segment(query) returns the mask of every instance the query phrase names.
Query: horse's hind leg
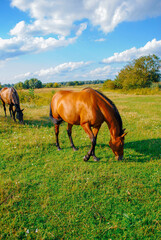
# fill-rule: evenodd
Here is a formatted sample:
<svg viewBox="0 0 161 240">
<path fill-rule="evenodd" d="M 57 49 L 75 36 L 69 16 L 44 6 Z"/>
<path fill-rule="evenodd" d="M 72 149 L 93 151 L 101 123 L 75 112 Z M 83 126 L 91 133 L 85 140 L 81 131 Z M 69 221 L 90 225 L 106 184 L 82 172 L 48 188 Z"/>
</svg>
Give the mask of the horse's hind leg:
<svg viewBox="0 0 161 240">
<path fill-rule="evenodd" d="M 74 145 L 72 138 L 72 134 L 71 136 L 72 132 L 72 129 L 73 125 L 72 124 L 68 124 L 67 131 L 71 145 L 71 146 L 75 152 L 76 150 L 77 152 L 77 149 Z"/>
<path fill-rule="evenodd" d="M 11 118 L 13 115 L 13 120 L 16 122 L 15 116 L 16 112 L 16 110 L 13 110 L 13 105 L 10 105 L 9 108 Z"/>
<path fill-rule="evenodd" d="M 55 130 L 56 142 L 56 146 L 58 150 L 61 150 L 59 143 L 58 134 L 59 136 L 59 124 L 55 124 Z"/>
<path fill-rule="evenodd" d="M 100 127 L 98 128 L 93 128 L 93 133 L 91 129 L 91 128 L 88 123 L 84 124 L 82 126 L 85 131 L 88 135 L 91 141 L 92 145 L 90 150 L 87 154 L 87 155 L 84 156 L 84 161 L 88 161 L 91 155 L 92 156 L 93 156 L 94 161 L 99 161 L 99 160 L 95 155 L 95 150 L 97 135 Z"/>
</svg>

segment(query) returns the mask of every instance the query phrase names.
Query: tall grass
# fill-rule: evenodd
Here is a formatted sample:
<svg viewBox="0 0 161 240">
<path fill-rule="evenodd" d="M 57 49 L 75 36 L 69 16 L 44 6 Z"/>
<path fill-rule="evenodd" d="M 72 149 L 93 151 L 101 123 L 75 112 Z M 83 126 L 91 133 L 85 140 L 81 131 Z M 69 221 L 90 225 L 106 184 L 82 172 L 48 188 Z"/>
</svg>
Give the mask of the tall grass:
<svg viewBox="0 0 161 240">
<path fill-rule="evenodd" d="M 55 146 L 54 126 L 49 119 L 49 105 L 52 95 L 52 89 L 40 91 L 36 90 L 34 94 L 40 97 L 32 102 L 21 102 L 24 112 L 25 125 L 16 124 L 9 117 L 5 118 L 2 107 L 0 107 L 0 203 L 0 239 L 107 239 L 161 239 L 160 212 L 160 199 L 161 189 L 160 185 L 161 167 L 161 124 L 160 120 L 161 114 L 161 96 L 138 96 L 107 92 L 104 93 L 115 103 L 118 108 L 128 132 L 125 145 L 125 157 L 123 161 L 116 161 L 108 144 L 109 138 L 109 131 L 105 123 L 101 128 L 98 137 L 96 148 L 96 155 L 100 158 L 100 162 L 95 163 L 91 158 L 88 163 L 83 161 L 83 157 L 90 148 L 90 141 L 80 126 L 73 126 L 73 139 L 79 150 L 75 152 L 71 149 L 68 137 L 66 132 L 67 124 L 63 123 L 60 128 L 60 143 L 62 150 L 58 152 Z"/>
</svg>

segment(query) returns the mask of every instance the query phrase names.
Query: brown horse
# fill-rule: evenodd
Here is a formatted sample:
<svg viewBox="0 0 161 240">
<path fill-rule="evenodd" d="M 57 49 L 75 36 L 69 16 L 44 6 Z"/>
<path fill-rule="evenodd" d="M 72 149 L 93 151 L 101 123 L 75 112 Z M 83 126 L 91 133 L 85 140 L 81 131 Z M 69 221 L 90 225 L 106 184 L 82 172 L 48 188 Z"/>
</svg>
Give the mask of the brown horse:
<svg viewBox="0 0 161 240">
<path fill-rule="evenodd" d="M 0 94 L 0 98 L 2 101 L 4 109 L 5 114 L 5 118 L 7 116 L 6 113 L 6 109 L 5 104 L 8 104 L 9 106 L 10 115 L 11 117 L 13 116 L 14 121 L 16 121 L 15 116 L 16 113 L 16 118 L 18 119 L 20 123 L 23 123 L 23 109 L 21 110 L 20 108 L 19 97 L 17 92 L 13 87 L 9 88 L 5 87 L 1 89 Z"/>
<path fill-rule="evenodd" d="M 117 160 L 121 160 L 123 158 L 124 136 L 128 133 L 124 133 L 124 129 L 122 129 L 122 121 L 119 113 L 116 107 L 113 102 L 101 93 L 91 88 L 86 88 L 79 92 L 67 91 L 61 90 L 54 95 L 51 102 L 50 109 L 50 117 L 53 121 L 55 125 L 56 145 L 59 151 L 60 149 L 58 137 L 59 131 L 59 126 L 62 121 L 68 122 L 67 132 L 70 140 L 71 146 L 74 150 L 77 150 L 74 145 L 71 134 L 73 125 L 81 125 L 90 138 L 92 145 L 90 151 L 84 157 L 84 161 L 88 161 L 91 155 L 95 161 L 100 161 L 95 155 L 95 148 L 97 135 L 100 128 L 103 122 L 106 122 L 109 128 L 111 137 L 109 144 L 111 148 L 117 159 Z"/>
</svg>

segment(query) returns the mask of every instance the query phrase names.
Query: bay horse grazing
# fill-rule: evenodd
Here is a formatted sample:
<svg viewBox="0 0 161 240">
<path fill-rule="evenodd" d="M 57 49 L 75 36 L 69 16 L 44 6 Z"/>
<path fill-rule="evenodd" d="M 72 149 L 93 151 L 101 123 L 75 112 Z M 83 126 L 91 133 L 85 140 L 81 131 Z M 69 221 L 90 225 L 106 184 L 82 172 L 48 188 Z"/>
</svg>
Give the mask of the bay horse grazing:
<svg viewBox="0 0 161 240">
<path fill-rule="evenodd" d="M 7 116 L 6 113 L 6 109 L 5 104 L 8 104 L 9 106 L 10 115 L 11 117 L 13 116 L 14 121 L 16 121 L 15 116 L 16 113 L 16 118 L 18 119 L 20 123 L 23 123 L 23 108 L 21 111 L 20 107 L 19 98 L 17 91 L 12 87 L 10 88 L 6 87 L 5 87 L 1 89 L 0 94 L 0 98 L 3 104 L 5 114 L 5 118 Z"/>
<path fill-rule="evenodd" d="M 72 134 L 72 125 L 81 125 L 84 130 L 88 135 L 90 139 L 92 144 L 91 148 L 88 153 L 84 157 L 84 161 L 88 161 L 91 155 L 95 161 L 100 161 L 95 155 L 95 148 L 97 135 L 100 128 L 103 122 L 107 123 L 110 132 L 111 138 L 109 144 L 112 150 L 115 155 L 117 160 L 121 160 L 123 157 L 124 137 L 127 133 L 124 132 L 125 129 L 122 129 L 122 121 L 119 113 L 116 107 L 113 102 L 101 93 L 91 88 L 86 88 L 81 91 L 77 92 L 62 90 L 58 92 L 53 96 L 50 107 L 50 117 L 53 121 L 55 125 L 56 145 L 59 151 L 60 150 L 59 139 L 58 141 L 59 128 L 60 122 L 64 121 L 68 123 L 67 132 L 70 140 L 71 146 L 74 150 L 77 150 L 74 145 L 71 134 Z"/>
</svg>

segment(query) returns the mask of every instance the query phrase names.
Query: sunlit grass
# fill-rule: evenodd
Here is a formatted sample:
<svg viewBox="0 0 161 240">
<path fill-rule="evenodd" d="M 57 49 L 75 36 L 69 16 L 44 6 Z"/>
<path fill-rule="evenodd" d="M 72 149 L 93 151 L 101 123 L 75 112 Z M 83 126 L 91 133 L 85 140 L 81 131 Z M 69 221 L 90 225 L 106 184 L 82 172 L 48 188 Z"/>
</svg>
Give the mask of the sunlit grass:
<svg viewBox="0 0 161 240">
<path fill-rule="evenodd" d="M 96 155 L 100 158 L 100 162 L 95 163 L 91 158 L 88 163 L 83 161 L 83 157 L 90 148 L 90 141 L 80 126 L 73 126 L 73 140 L 79 150 L 75 152 L 71 149 L 68 137 L 66 132 L 67 124 L 63 123 L 60 128 L 60 143 L 62 150 L 58 152 L 55 146 L 54 126 L 49 119 L 49 107 L 52 89 L 34 91 L 40 96 L 36 102 L 23 102 L 25 125 L 14 123 L 10 117 L 5 118 L 2 106 L 0 106 L 0 209 L 0 239 L 105 239 L 161 239 L 160 228 L 160 202 L 161 150 L 161 98 L 157 96 L 143 96 L 125 95 L 111 92 L 106 94 L 115 103 L 119 110 L 128 133 L 126 137 L 125 150 L 125 157 L 123 161 L 117 162 L 108 144 L 110 136 L 107 126 L 103 124 L 98 135 L 96 150 Z M 45 99 L 43 104 L 43 94 Z"/>
</svg>

